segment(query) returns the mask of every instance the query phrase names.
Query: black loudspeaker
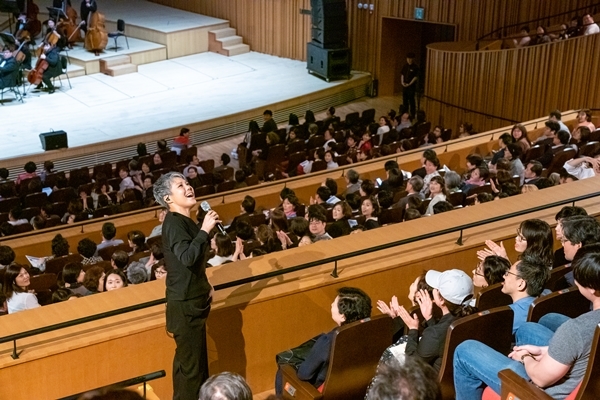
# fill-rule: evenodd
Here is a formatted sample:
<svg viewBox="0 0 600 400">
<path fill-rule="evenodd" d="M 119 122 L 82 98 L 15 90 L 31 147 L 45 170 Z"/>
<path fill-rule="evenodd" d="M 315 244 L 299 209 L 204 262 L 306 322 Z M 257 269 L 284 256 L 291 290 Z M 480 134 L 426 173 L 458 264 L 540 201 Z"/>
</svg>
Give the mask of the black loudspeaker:
<svg viewBox="0 0 600 400">
<path fill-rule="evenodd" d="M 311 37 L 314 44 L 323 48 L 344 48 L 348 46 L 348 34 L 346 0 L 311 0 L 311 23 L 312 21 Z"/>
<path fill-rule="evenodd" d="M 340 49 L 324 49 L 311 42 L 307 44 L 307 67 L 310 73 L 316 74 L 329 82 L 330 80 L 349 79 L 350 77 L 351 55 L 350 49 L 346 48 Z"/>
<path fill-rule="evenodd" d="M 39 135 L 42 146 L 42 148 L 46 151 L 50 150 L 54 150 L 62 148 L 68 148 L 68 143 L 67 136 L 66 132 L 61 130 L 62 131 L 55 131 L 43 133 Z"/>
</svg>

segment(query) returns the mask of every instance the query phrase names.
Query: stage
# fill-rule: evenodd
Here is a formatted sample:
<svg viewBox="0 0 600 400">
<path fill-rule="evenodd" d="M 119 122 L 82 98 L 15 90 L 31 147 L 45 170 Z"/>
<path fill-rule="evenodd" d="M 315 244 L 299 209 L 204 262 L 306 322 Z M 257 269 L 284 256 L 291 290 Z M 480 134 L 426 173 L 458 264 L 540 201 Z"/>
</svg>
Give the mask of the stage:
<svg viewBox="0 0 600 400">
<path fill-rule="evenodd" d="M 0 156 L 0 166 L 9 167 L 12 175 L 20 171 L 27 160 L 32 159 L 40 164 L 47 159 L 53 159 L 59 170 L 67 170 L 79 166 L 114 161 L 135 155 L 135 144 L 140 141 L 148 142 L 150 152 L 158 138 L 170 138 L 176 135 L 180 127 L 189 126 L 193 133 L 193 142 L 199 144 L 245 132 L 250 118 L 262 122 L 262 110 L 272 108 L 277 122 L 284 122 L 291 111 L 302 116 L 307 109 L 318 111 L 364 96 L 371 79 L 370 74 L 353 71 L 351 80 L 326 82 L 307 73 L 306 62 L 280 58 L 254 52 L 228 57 L 204 50 L 187 56 L 171 57 L 175 50 L 168 50 L 168 44 L 152 42 L 156 45 L 148 50 L 167 49 L 166 59 L 140 64 L 136 73 L 113 77 L 98 73 L 85 74 L 73 59 L 78 51 L 85 53 L 78 56 L 85 61 L 98 62 L 93 54 L 80 49 L 68 52 L 74 64 L 70 68 L 72 89 L 64 76 L 61 84 L 56 79 L 57 91 L 52 95 L 29 88 L 23 104 L 15 101 L 5 102 L 0 108 L 3 121 L 0 137 L 3 144 Z M 187 31 L 209 30 L 213 26 L 228 25 L 226 21 L 177 10 L 141 0 L 102 0 L 101 9 L 109 19 L 128 19 L 128 28 L 137 23 L 140 31 L 157 29 L 157 35 L 183 34 Z M 39 133 L 62 129 L 68 133 L 69 149 L 44 152 L 40 144 Z M 119 39 L 119 52 L 105 50 L 100 59 L 127 53 L 124 39 Z M 141 45 L 130 35 L 130 53 Z M 176 48 L 190 50 L 181 44 Z M 12 94 L 5 94 L 5 99 L 12 98 Z"/>
</svg>

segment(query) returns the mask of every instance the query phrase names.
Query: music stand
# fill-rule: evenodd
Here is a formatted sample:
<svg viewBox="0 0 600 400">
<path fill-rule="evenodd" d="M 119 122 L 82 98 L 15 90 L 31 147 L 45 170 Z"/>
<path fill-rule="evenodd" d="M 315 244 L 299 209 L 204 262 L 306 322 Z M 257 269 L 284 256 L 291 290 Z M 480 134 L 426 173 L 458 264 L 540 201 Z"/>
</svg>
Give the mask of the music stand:
<svg viewBox="0 0 600 400">
<path fill-rule="evenodd" d="M 0 32 L 0 37 L 2 40 L 5 46 L 11 47 L 12 45 L 16 50 L 16 39 L 11 33 L 5 32 Z"/>
<path fill-rule="evenodd" d="M 19 13 L 20 15 L 21 11 L 17 2 L 18 1 L 4 0 L 0 0 L 0 12 L 3 12 L 8 13 L 9 30 L 12 31 L 12 20 L 14 15 Z"/>
</svg>

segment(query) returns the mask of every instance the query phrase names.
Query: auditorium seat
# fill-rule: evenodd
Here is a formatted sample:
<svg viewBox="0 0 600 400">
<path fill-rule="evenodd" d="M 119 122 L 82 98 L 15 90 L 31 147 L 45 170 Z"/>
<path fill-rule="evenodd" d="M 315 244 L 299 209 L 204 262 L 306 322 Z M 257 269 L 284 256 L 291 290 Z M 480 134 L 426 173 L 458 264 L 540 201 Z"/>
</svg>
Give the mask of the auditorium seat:
<svg viewBox="0 0 600 400">
<path fill-rule="evenodd" d="M 299 380 L 295 369 L 290 365 L 281 365 L 284 389 L 283 399 L 362 399 L 366 395 L 366 390 L 374 375 L 380 358 L 386 348 L 392 344 L 392 319 L 386 315 L 379 315 L 374 317 L 341 326 L 334 335 L 330 352 L 330 361 L 327 376 L 323 385 L 322 393 L 318 391 L 311 383 Z"/>
<path fill-rule="evenodd" d="M 459 319 L 453 322 L 448 329 L 444 348 L 445 350 L 440 371 L 438 375 L 438 380 L 440 383 L 443 400 L 449 400 L 454 399 L 455 395 L 453 376 L 453 360 L 456 347 L 461 343 L 468 339 L 476 340 L 483 343 L 497 351 L 506 355 L 511 348 L 513 316 L 513 310 L 506 306 L 484 311 L 465 317 Z"/>
<path fill-rule="evenodd" d="M 486 310 L 498 307 L 505 306 L 512 304 L 512 298 L 502 292 L 503 283 L 498 283 L 481 289 L 477 294 L 476 299 L 475 307 L 479 310 Z"/>
<path fill-rule="evenodd" d="M 7 213 L 13 208 L 17 206 L 19 206 L 21 201 L 19 197 L 11 197 L 4 199 L 0 200 L 0 213 Z"/>
<path fill-rule="evenodd" d="M 26 195 L 24 199 L 23 200 L 23 207 L 41 207 L 45 205 L 48 201 L 48 196 L 43 192 L 39 192 L 37 193 L 33 193 Z"/>
<path fill-rule="evenodd" d="M 105 247 L 97 251 L 98 255 L 104 260 L 111 260 L 111 257 L 114 252 L 119 251 L 123 251 L 127 252 L 127 253 L 131 251 L 131 249 L 128 243 L 123 243 L 118 245 Z"/>
<path fill-rule="evenodd" d="M 538 298 L 530 305 L 527 322 L 538 322 L 540 318 L 549 313 L 556 313 L 565 315 L 571 318 L 575 318 L 591 310 L 591 302 L 581 294 L 576 286 L 574 286 Z"/>
<path fill-rule="evenodd" d="M 54 258 L 46 261 L 46 266 L 45 273 L 52 273 L 57 274 L 62 271 L 63 267 L 68 263 L 81 262 L 82 258 L 80 254 L 70 254 L 65 256 Z"/>
<path fill-rule="evenodd" d="M 572 267 L 569 265 L 565 265 L 560 267 L 554 268 L 551 271 L 550 277 L 544 286 L 544 288 L 554 292 L 559 290 L 568 288 L 569 284 L 566 279 L 565 275 L 572 271 Z"/>
</svg>

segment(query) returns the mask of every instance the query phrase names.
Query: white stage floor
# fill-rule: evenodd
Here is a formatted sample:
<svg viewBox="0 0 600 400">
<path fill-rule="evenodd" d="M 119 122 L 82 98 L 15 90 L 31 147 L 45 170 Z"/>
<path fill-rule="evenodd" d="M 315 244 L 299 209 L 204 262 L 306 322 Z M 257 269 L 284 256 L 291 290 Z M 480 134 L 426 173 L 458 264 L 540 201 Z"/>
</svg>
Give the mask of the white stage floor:
<svg viewBox="0 0 600 400">
<path fill-rule="evenodd" d="M 38 134 L 52 130 L 63 130 L 68 133 L 69 147 L 84 146 L 190 124 L 234 114 L 305 95 L 342 84 L 346 81 L 328 83 L 307 73 L 305 62 L 291 60 L 253 52 L 232 57 L 227 57 L 208 52 L 139 66 L 139 72 L 114 78 L 99 73 L 71 79 L 73 89 L 69 89 L 67 82 L 63 78 L 63 86 L 52 95 L 42 92 L 28 94 L 23 103 L 13 101 L 0 106 L 0 114 L 2 118 L 0 160 L 43 153 Z M 367 74 L 353 72 L 354 80 Z"/>
</svg>

